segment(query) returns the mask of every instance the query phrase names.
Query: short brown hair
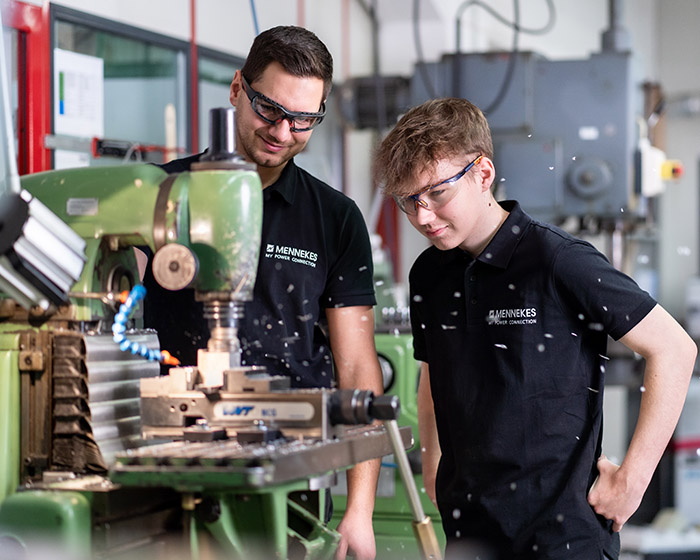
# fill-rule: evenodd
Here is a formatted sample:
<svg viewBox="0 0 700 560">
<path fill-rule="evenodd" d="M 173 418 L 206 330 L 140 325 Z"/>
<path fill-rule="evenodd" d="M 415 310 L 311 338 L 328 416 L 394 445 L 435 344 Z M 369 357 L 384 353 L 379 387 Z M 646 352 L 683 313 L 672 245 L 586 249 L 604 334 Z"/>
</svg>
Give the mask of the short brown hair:
<svg viewBox="0 0 700 560">
<path fill-rule="evenodd" d="M 271 63 L 278 62 L 288 73 L 298 77 L 313 77 L 324 81 L 323 100 L 326 100 L 331 90 L 333 74 L 333 59 L 325 44 L 312 32 L 304 28 L 296 26 L 278 26 L 263 31 L 255 38 L 241 71 L 246 80 L 251 84 L 257 80 Z"/>
<path fill-rule="evenodd" d="M 442 159 L 477 153 L 492 159 L 493 153 L 493 145 L 490 129 L 487 121 L 480 109 L 465 99 L 457 98 L 442 98 L 428 101 L 411 109 L 401 117 L 396 125 L 379 146 L 374 159 L 374 179 L 387 196 L 405 196 L 413 193 L 412 181 L 433 164 Z"/>
</svg>

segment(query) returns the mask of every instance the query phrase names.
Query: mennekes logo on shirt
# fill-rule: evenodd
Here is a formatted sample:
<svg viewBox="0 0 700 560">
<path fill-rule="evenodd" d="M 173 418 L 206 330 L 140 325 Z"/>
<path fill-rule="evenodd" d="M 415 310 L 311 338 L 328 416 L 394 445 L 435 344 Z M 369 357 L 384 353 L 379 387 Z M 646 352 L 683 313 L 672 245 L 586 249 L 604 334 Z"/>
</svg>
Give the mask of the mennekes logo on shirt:
<svg viewBox="0 0 700 560">
<path fill-rule="evenodd" d="M 526 325 L 537 324 L 537 310 L 533 307 L 525 308 L 490 309 L 486 318 L 488 324 L 493 325 Z"/>
<path fill-rule="evenodd" d="M 271 243 L 267 243 L 264 255 L 265 258 L 274 259 L 293 262 L 315 268 L 318 257 L 317 253 L 312 251 L 284 245 L 280 245 Z"/>
</svg>

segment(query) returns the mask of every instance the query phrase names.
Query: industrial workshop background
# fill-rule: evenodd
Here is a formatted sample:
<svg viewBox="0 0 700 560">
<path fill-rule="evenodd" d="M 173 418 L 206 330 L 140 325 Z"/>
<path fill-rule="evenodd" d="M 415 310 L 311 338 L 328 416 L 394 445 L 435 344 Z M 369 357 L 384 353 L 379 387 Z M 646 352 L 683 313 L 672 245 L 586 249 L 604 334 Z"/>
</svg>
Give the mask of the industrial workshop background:
<svg viewBox="0 0 700 560">
<path fill-rule="evenodd" d="M 588 238 L 645 288 L 699 340 L 700 336 L 700 0 L 487 0 L 99 0 L 1 0 L 12 97 L 20 174 L 70 167 L 141 161 L 159 162 L 206 148 L 209 109 L 228 104 L 229 83 L 257 33 L 274 25 L 293 24 L 310 28 L 328 47 L 335 59 L 334 86 L 323 126 L 318 128 L 298 163 L 357 201 L 372 233 L 376 233 L 378 274 L 389 288 L 387 308 L 400 315 L 408 269 L 427 243 L 397 212 L 396 207 L 378 197 L 370 176 L 372 150 L 403 109 L 432 95 L 464 95 L 484 107 L 492 103 L 496 156 L 519 163 L 514 169 L 500 165 L 503 192 L 523 201 L 526 210 Z M 630 429 L 626 410 L 636 404 L 626 365 L 610 371 L 613 383 L 606 394 L 606 447 L 608 455 L 624 455 Z M 657 149 L 682 164 L 683 174 L 650 187 L 639 175 L 640 128 Z M 612 125 L 630 132 L 605 150 L 621 150 L 617 169 L 593 157 L 589 168 L 567 161 L 566 154 L 603 144 L 608 131 L 595 125 L 600 113 L 608 110 Z M 640 517 L 651 519 L 672 495 L 688 498 L 688 514 L 700 523 L 700 466 L 694 462 L 688 486 L 669 490 L 660 479 Z M 521 171 L 552 187 L 543 194 L 507 191 Z M 627 187 L 646 195 L 642 207 L 626 207 Z M 624 186 L 609 199 L 599 194 L 616 181 Z M 565 121 L 578 130 L 574 139 L 559 130 Z M 596 104 L 610 92 L 615 92 L 615 105 Z M 700 404 L 696 378 L 689 397 Z M 578 199 L 560 188 L 567 180 Z M 700 426 L 696 416 L 681 426 Z M 537 143 L 528 141 L 527 130 L 534 131 Z M 675 470 L 670 458 L 661 470 Z M 634 359 L 623 356 L 619 363 L 630 364 Z"/>
<path fill-rule="evenodd" d="M 379 137 L 376 129 L 357 129 L 344 120 L 338 108 L 343 83 L 352 78 L 374 76 L 413 76 L 418 60 L 433 61 L 455 50 L 456 16 L 461 0 L 334 0 L 267 0 L 258 3 L 247 0 L 125 0 L 117 2 L 79 0 L 52 2 L 5 0 L 2 8 L 12 17 L 4 23 L 17 30 L 17 46 L 24 61 L 14 81 L 23 110 L 18 117 L 26 126 L 20 129 L 20 172 L 50 169 L 52 158 L 43 135 L 54 133 L 51 114 L 53 47 L 75 52 L 112 46 L 113 61 L 105 60 L 105 80 L 119 83 L 119 72 L 157 70 L 160 78 L 174 81 L 153 87 L 169 87 L 176 111 L 177 147 L 192 152 L 205 147 L 207 108 L 225 102 L 229 78 L 258 30 L 280 24 L 297 24 L 310 28 L 328 45 L 335 59 L 334 118 L 314 135 L 304 164 L 355 199 L 371 223 L 378 221 L 370 178 L 370 152 Z M 639 81 L 660 85 L 666 100 L 664 148 L 668 155 L 683 162 L 686 174 L 661 196 L 657 221 L 661 231 L 658 258 L 660 302 L 678 318 L 686 317 L 686 286 L 698 269 L 697 121 L 700 80 L 697 27 L 700 5 L 694 0 L 629 0 L 618 2 L 620 22 L 627 32 Z M 555 22 L 545 34 L 520 33 L 518 49 L 523 52 L 532 51 L 551 60 L 582 60 L 601 50 L 601 35 L 609 25 L 609 0 L 585 2 L 555 1 Z M 141 89 L 125 96 L 116 84 L 112 91 L 105 85 L 104 137 L 165 146 L 165 115 L 155 111 Z M 513 31 L 477 3 L 461 11 L 461 52 L 509 51 L 512 47 Z M 391 222 L 389 243 L 400 250 L 394 257 L 399 281 L 425 244 L 405 221 Z M 541 28 L 549 21 L 548 6 L 544 0 L 528 0 L 521 3 L 521 27 Z M 51 31 L 52 20 L 77 28 L 64 45 Z M 489 8 L 512 21 L 514 4 L 507 0 L 488 1 Z M 152 137 L 140 137 L 146 124 Z"/>
</svg>

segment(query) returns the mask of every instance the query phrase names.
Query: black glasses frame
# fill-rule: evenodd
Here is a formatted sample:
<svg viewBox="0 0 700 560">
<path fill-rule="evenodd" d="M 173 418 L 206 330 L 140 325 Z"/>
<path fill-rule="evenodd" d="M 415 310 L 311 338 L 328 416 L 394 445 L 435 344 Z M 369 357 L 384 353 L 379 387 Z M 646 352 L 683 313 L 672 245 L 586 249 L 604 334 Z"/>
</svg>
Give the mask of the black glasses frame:
<svg viewBox="0 0 700 560">
<path fill-rule="evenodd" d="M 241 76 L 243 87 L 254 111 L 261 119 L 269 124 L 277 125 L 280 121 L 287 119 L 290 123 L 290 130 L 293 132 L 305 132 L 313 129 L 321 123 L 326 113 L 325 102 L 321 103 L 320 112 L 303 112 L 291 111 L 252 88 L 244 76 Z M 274 120 L 266 117 L 258 110 L 256 99 L 260 99 L 279 110 L 284 114 L 284 115 Z M 296 127 L 295 118 L 314 118 L 316 119 L 311 126 L 305 127 Z"/>
</svg>

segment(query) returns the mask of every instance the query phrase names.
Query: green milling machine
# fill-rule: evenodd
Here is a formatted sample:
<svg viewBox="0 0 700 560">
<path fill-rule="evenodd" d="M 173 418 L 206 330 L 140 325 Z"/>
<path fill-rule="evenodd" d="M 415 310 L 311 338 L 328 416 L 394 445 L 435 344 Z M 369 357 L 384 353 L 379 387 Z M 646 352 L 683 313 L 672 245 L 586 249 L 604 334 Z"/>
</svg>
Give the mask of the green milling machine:
<svg viewBox="0 0 700 560">
<path fill-rule="evenodd" d="M 63 170 L 24 176 L 0 201 L 5 237 L 0 265 L 0 285 L 5 293 L 0 311 L 0 560 L 157 558 L 210 559 L 331 558 L 340 535 L 323 522 L 327 490 L 336 483 L 338 473 L 363 460 L 381 457 L 412 445 L 411 429 L 397 427 L 398 398 L 359 391 L 289 389 L 288 379 L 256 366 L 241 366 L 236 324 L 255 282 L 261 233 L 262 193 L 258 173 L 234 153 L 232 108 L 213 110 L 209 156 L 189 172 L 170 175 L 150 164 Z M 144 330 L 140 314 L 139 267 L 133 248 L 147 245 L 154 253 L 153 270 L 158 283 L 171 290 L 192 286 L 210 324 L 210 339 L 193 366 L 176 367 L 162 377 L 158 361 L 166 360 L 154 331 Z"/>
</svg>

